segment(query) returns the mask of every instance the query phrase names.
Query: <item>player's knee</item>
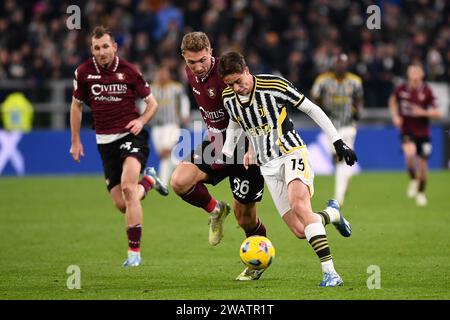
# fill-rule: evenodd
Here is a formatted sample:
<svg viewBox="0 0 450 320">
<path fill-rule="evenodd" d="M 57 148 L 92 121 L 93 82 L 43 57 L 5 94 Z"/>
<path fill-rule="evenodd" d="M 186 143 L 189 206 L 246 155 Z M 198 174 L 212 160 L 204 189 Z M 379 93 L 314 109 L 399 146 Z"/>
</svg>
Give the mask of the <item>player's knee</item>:
<svg viewBox="0 0 450 320">
<path fill-rule="evenodd" d="M 195 175 L 190 174 L 190 170 L 182 165 L 176 168 L 172 175 L 171 180 L 170 182 L 173 189 L 178 195 L 184 195 L 195 184 Z"/>
<path fill-rule="evenodd" d="M 294 201 L 292 205 L 291 204 L 291 209 L 294 211 L 297 216 L 303 216 L 309 212 L 309 207 L 302 201 Z"/>
<path fill-rule="evenodd" d="M 137 196 L 137 189 L 135 185 L 130 183 L 123 183 L 122 186 L 122 191 L 124 198 L 125 201 L 130 201 L 135 197 Z"/>
</svg>

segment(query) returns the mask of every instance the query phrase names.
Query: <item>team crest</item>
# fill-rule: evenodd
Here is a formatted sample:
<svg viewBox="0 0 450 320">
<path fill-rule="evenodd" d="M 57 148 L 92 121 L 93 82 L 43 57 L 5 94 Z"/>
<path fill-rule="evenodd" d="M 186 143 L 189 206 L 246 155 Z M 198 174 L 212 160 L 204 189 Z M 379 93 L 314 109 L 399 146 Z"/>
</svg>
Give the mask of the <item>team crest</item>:
<svg viewBox="0 0 450 320">
<path fill-rule="evenodd" d="M 125 78 L 125 74 L 123 73 L 116 73 L 116 75 L 119 81 L 120 80 L 124 80 Z"/>
<path fill-rule="evenodd" d="M 214 98 L 216 95 L 216 93 L 215 88 L 209 88 L 207 89 L 208 95 L 210 98 Z"/>
</svg>

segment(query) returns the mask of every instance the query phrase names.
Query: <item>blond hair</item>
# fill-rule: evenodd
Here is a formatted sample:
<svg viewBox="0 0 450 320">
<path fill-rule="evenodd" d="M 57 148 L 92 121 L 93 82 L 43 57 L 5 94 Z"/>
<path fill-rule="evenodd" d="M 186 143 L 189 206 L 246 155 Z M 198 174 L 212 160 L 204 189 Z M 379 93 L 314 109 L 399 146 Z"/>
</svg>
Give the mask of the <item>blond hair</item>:
<svg viewBox="0 0 450 320">
<path fill-rule="evenodd" d="M 207 36 L 204 32 L 191 32 L 189 33 L 185 34 L 182 40 L 181 47 L 181 53 L 184 54 L 186 50 L 187 51 L 191 51 L 196 52 L 202 51 L 204 49 L 208 50 L 212 47 L 211 46 L 210 42 Z"/>
</svg>

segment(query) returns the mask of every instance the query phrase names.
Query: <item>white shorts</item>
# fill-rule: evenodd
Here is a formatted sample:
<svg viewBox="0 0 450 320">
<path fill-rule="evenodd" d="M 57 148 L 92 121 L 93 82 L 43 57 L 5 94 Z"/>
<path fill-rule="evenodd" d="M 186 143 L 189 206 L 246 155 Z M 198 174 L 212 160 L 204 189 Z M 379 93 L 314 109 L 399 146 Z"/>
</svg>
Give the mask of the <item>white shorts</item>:
<svg viewBox="0 0 450 320">
<path fill-rule="evenodd" d="M 308 152 L 306 147 L 301 147 L 301 148 L 279 158 L 273 160 L 267 163 L 260 168 L 275 205 L 280 215 L 282 216 L 288 212 L 290 208 L 288 197 L 288 184 L 295 179 L 300 179 L 306 186 L 307 184 L 311 198 L 314 193 L 314 188 L 313 181 L 315 176 L 309 161 Z"/>
<path fill-rule="evenodd" d="M 343 140 L 350 148 L 354 150 L 354 145 L 356 137 L 357 131 L 355 126 L 347 126 L 341 128 L 337 130 L 339 135 L 341 136 Z M 329 143 L 328 144 L 329 150 L 331 154 L 335 154 L 336 152 L 333 144 L 328 139 Z"/>
<path fill-rule="evenodd" d="M 180 129 L 178 125 L 174 124 L 168 124 L 161 126 L 153 126 L 151 131 L 152 139 L 156 151 L 159 155 L 163 149 L 171 149 L 175 146 L 179 139 L 180 135 Z"/>
</svg>

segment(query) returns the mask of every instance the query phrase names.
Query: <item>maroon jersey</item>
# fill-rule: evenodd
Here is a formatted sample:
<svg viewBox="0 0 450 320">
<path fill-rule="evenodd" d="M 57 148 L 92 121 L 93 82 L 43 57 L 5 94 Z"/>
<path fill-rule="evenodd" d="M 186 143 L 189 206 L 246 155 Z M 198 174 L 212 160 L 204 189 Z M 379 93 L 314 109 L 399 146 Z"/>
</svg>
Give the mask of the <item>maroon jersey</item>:
<svg viewBox="0 0 450 320">
<path fill-rule="evenodd" d="M 75 72 L 74 88 L 73 93 L 74 98 L 87 104 L 90 108 L 92 112 L 94 123 L 94 129 L 97 134 L 110 134 L 123 133 L 129 130 L 124 128 L 130 121 L 139 117 L 140 115 L 135 103 L 136 96 L 143 99 L 147 98 L 151 93 L 150 87 L 133 65 L 126 61 L 116 56 L 113 61 L 110 67 L 105 68 L 97 64 L 94 57 L 87 60 L 78 67 Z"/>
<path fill-rule="evenodd" d="M 416 137 L 429 137 L 431 133 L 430 126 L 430 122 L 428 117 L 415 117 L 412 113 L 412 107 L 415 105 L 426 110 L 429 108 L 434 108 L 436 107 L 434 94 L 429 86 L 425 84 L 416 89 L 411 88 L 406 84 L 397 86 L 394 93 L 398 104 L 399 114 L 403 120 L 402 122 L 401 133 L 406 134 L 411 134 Z"/>
<path fill-rule="evenodd" d="M 222 135 L 222 145 L 224 141 L 226 129 L 229 122 L 229 116 L 223 104 L 222 96 L 222 92 L 227 86 L 219 76 L 218 73 L 218 67 L 219 59 L 213 57 L 211 70 L 205 78 L 201 79 L 197 78 L 187 66 L 185 68 L 189 83 L 192 89 L 194 98 L 198 107 L 201 112 L 204 121 L 207 126 L 210 139 L 213 143 L 215 140 L 213 137 L 219 134 Z M 215 150 L 221 150 L 223 146 L 215 144 Z"/>
</svg>

